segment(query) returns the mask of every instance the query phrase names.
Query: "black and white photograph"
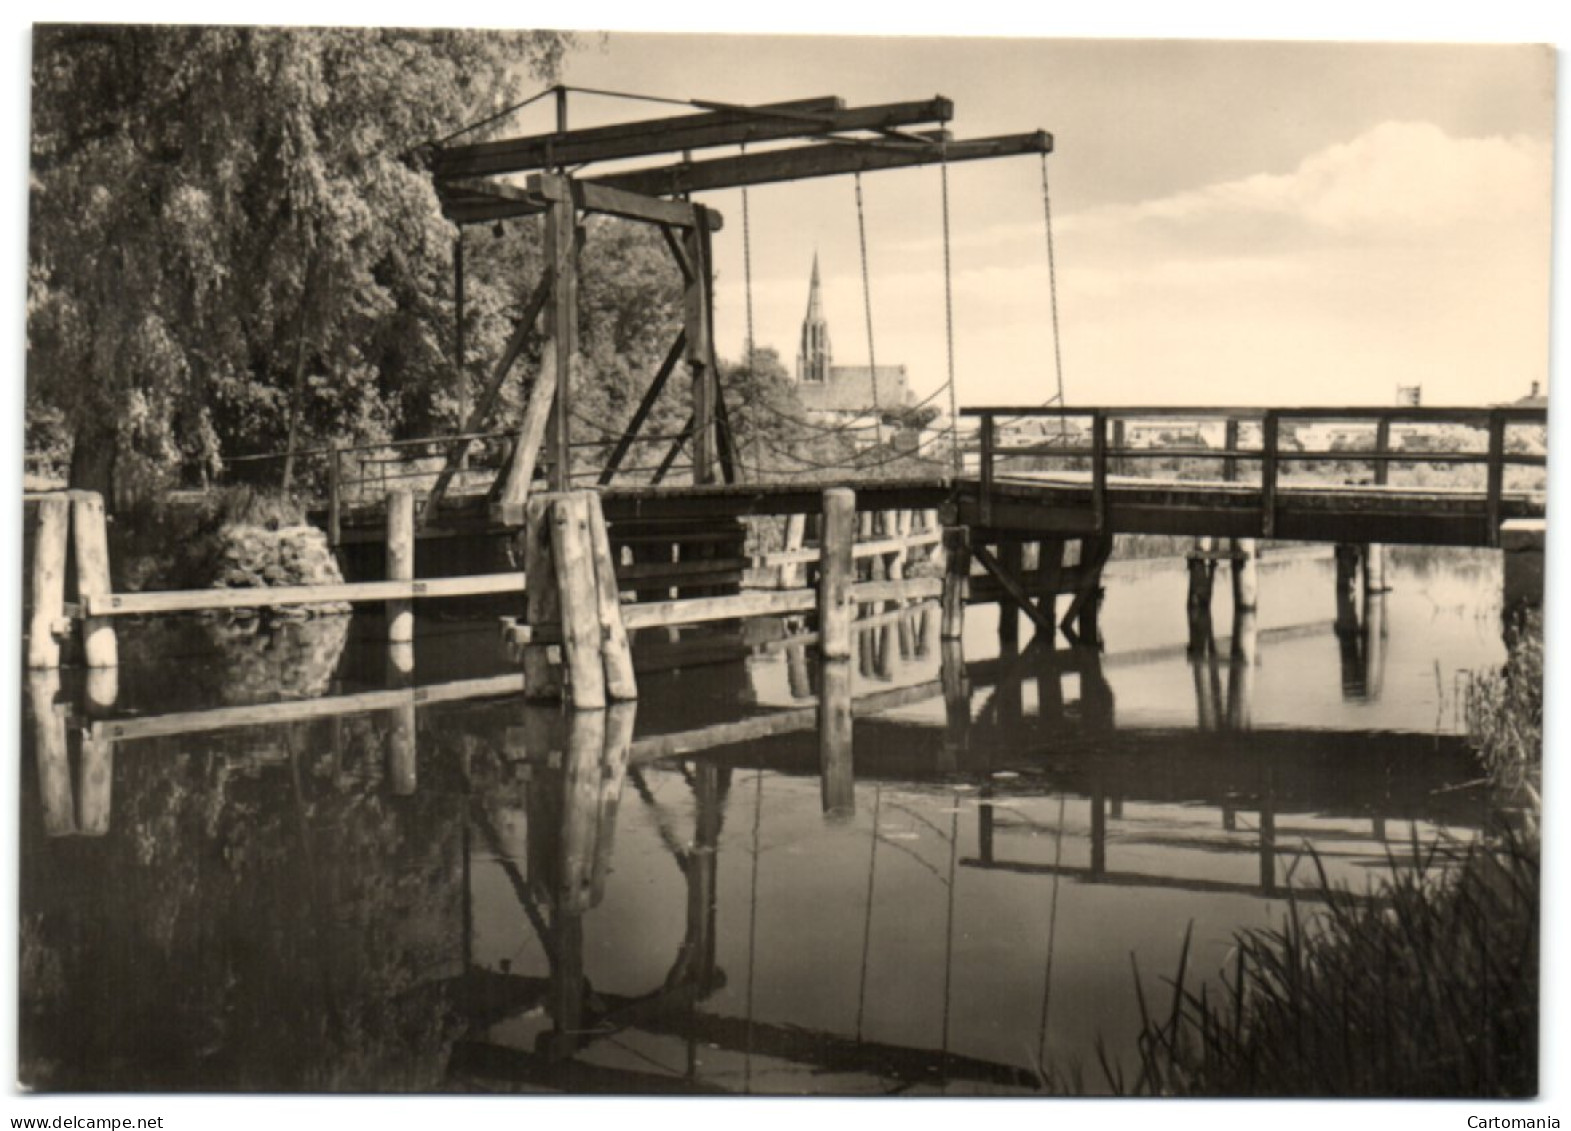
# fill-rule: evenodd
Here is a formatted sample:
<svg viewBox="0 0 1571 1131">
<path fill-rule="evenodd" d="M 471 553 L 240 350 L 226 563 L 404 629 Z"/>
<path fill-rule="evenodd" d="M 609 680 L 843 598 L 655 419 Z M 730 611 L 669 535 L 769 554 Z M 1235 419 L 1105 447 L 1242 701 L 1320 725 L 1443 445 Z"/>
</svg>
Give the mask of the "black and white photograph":
<svg viewBox="0 0 1571 1131">
<path fill-rule="evenodd" d="M 882 1098 L 855 1118 L 1053 1118 L 1059 1102 L 1098 1097 L 1092 1118 L 1130 1118 L 1129 1098 L 1424 1101 L 1428 1127 L 1556 1126 L 1542 889 L 1545 627 L 1558 47 L 1528 40 L 1120 37 L 566 30 L 575 13 L 528 7 L 482 27 L 455 7 L 412 26 L 47 20 L 25 25 L 16 227 L 17 416 L 14 724 L 10 1117 L 122 1117 L 120 1128 L 214 1126 L 251 1097 L 316 1097 L 306 1122 L 352 1119 L 375 1097 L 457 1096 L 421 1118 L 547 1119 L 546 1097 L 682 1097 L 699 1118 L 746 1120 L 780 1097 Z M 1359 1126 L 1407 1111 L 1348 1107 Z"/>
</svg>

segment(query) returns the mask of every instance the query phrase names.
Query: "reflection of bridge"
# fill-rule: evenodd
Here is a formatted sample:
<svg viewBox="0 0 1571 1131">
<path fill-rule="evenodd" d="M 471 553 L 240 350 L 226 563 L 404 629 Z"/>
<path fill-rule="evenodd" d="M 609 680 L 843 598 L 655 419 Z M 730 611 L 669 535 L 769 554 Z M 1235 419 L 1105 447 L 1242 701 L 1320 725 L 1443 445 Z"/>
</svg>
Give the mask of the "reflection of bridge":
<svg viewBox="0 0 1571 1131">
<path fill-rule="evenodd" d="M 919 606 L 863 631 L 860 650 L 862 678 L 891 686 L 858 695 L 836 677 L 837 664 L 814 661 L 806 640 L 776 639 L 804 704 L 685 730 L 661 730 L 659 701 L 705 673 L 653 675 L 643 710 L 652 725 L 633 736 L 631 704 L 591 713 L 519 705 L 516 676 L 216 712 L 205 721 L 228 726 L 270 725 L 375 711 L 386 723 L 387 787 L 399 793 L 421 788 L 419 747 L 443 750 L 464 737 L 464 763 L 488 750 L 501 778 L 470 795 L 467 827 L 501 871 L 549 966 L 545 973 L 500 973 L 471 966 L 458 983 L 471 1031 L 454 1049 L 451 1068 L 459 1081 L 604 1092 L 707 1091 L 729 1086 L 699 1070 L 698 1059 L 711 1046 L 762 1064 L 788 1062 L 874 1075 L 885 1081 L 1030 1088 L 1035 1081 L 1017 1066 L 931 1048 L 902 1046 L 703 1009 L 716 990 L 739 983 L 716 964 L 719 839 L 733 773 L 745 767 L 818 777 L 826 815 L 842 822 L 859 804 L 855 784 L 978 782 L 974 854 L 957 855 L 956 865 L 1089 884 L 1247 896 L 1279 894 L 1281 857 L 1297 849 L 1282 815 L 1303 812 L 1371 822 L 1371 840 L 1384 840 L 1386 820 L 1426 820 L 1459 827 L 1477 823 L 1476 798 L 1443 787 L 1469 776 L 1463 744 L 1429 735 L 1340 735 L 1288 730 L 1248 731 L 1249 710 L 1196 706 L 1205 730 L 1117 730 L 1109 671 L 1128 661 L 1087 648 L 1051 649 L 1038 642 L 994 660 L 965 662 L 954 644 L 934 648 L 931 609 Z M 594 987 L 585 972 L 585 914 L 602 900 L 615 852 L 614 830 L 629 787 L 652 812 L 682 879 L 685 930 L 664 979 L 643 994 L 607 993 Z M 1123 808 L 1144 802 L 1212 806 L 1219 833 L 1203 847 L 1258 857 L 1258 882 L 1245 883 L 1118 866 Z M 102 832 L 109 824 L 108 750 L 125 742 L 201 732 L 203 718 L 191 715 L 101 722 L 86 729 L 75 805 L 64 745 L 38 747 L 46 829 Z M 1011 799 L 1063 793 L 1089 831 L 1089 863 L 1056 865 L 1011 852 Z M 607 1064 L 589 1054 L 599 1041 L 632 1031 L 684 1042 L 690 1058 L 686 1075 Z M 692 796 L 692 830 L 681 832 L 672 801 L 649 790 L 642 775 L 656 764 L 680 767 Z M 527 1046 L 490 1036 L 493 1025 L 539 1010 L 546 1025 Z M 1224 658 L 1234 696 L 1246 694 L 1254 647 L 1246 642 Z M 888 715 L 942 701 L 945 725 L 921 725 Z M 906 684 L 936 660 L 939 678 Z M 1220 661 L 1214 650 L 1192 660 L 1201 671 Z M 157 757 L 157 751 L 127 747 L 127 757 Z M 1250 836 L 1239 815 L 1258 814 Z"/>
</svg>

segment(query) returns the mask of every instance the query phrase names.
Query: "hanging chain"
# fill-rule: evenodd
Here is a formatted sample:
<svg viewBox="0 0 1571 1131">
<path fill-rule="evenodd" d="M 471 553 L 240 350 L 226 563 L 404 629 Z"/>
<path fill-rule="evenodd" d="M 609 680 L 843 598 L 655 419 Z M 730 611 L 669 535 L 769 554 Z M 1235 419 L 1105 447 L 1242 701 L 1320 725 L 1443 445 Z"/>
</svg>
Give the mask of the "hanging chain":
<svg viewBox="0 0 1571 1131">
<path fill-rule="evenodd" d="M 948 393 L 953 474 L 958 477 L 963 473 L 963 458 L 958 437 L 958 416 L 955 371 L 954 317 L 953 310 L 949 183 L 948 179 L 947 150 L 946 146 L 941 155 L 942 216 L 943 228 L 943 261 L 946 325 L 947 385 Z"/>
<path fill-rule="evenodd" d="M 750 214 L 748 188 L 744 184 L 742 191 L 745 308 L 746 320 L 746 350 L 747 368 L 751 372 L 754 366 L 755 354 L 754 308 L 753 299 Z M 746 156 L 747 148 L 745 141 L 740 147 L 741 155 Z"/>
<path fill-rule="evenodd" d="M 855 189 L 860 248 L 869 362 L 869 373 L 875 429 L 876 445 L 881 449 L 885 444 L 878 395 L 876 357 L 874 343 L 872 305 L 861 175 L 858 171 L 855 175 Z"/>
<path fill-rule="evenodd" d="M 1043 197 L 1047 260 L 1049 275 L 1051 313 L 1056 383 L 1055 398 L 1059 407 L 1060 437 L 1061 442 L 1067 434 L 1059 321 L 1058 297 L 1056 281 L 1056 270 L 1048 175 L 1047 156 L 1044 152 L 1041 156 L 1041 178 Z"/>
</svg>

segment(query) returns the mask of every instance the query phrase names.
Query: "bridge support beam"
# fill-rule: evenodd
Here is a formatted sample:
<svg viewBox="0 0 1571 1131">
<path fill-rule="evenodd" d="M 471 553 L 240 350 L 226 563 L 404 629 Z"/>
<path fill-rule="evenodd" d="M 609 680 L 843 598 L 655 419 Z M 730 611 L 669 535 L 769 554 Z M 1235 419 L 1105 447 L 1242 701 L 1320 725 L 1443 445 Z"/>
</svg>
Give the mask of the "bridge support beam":
<svg viewBox="0 0 1571 1131">
<path fill-rule="evenodd" d="M 1500 544 L 1503 555 L 1503 595 L 1502 612 L 1505 632 L 1508 638 L 1514 635 L 1522 618 L 1528 611 L 1542 608 L 1544 593 L 1544 560 L 1546 536 L 1546 522 L 1540 519 L 1507 521 L 1500 529 Z"/>
</svg>

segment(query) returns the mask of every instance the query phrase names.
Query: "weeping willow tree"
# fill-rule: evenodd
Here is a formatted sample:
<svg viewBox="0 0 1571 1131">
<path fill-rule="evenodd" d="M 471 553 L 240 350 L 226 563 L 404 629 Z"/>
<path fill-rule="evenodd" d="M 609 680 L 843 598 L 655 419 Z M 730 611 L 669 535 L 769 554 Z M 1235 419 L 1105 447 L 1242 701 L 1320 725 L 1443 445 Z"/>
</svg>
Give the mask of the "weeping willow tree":
<svg viewBox="0 0 1571 1131">
<path fill-rule="evenodd" d="M 113 493 L 116 478 L 142 486 L 217 468 L 224 457 L 324 438 L 382 438 L 446 403 L 432 389 L 451 385 L 451 226 L 442 218 L 430 180 L 409 152 L 511 102 L 525 85 L 554 77 L 573 38 L 557 32 L 42 25 L 34 31 L 28 310 L 29 423 L 47 422 L 69 447 L 71 484 Z"/>
</svg>

